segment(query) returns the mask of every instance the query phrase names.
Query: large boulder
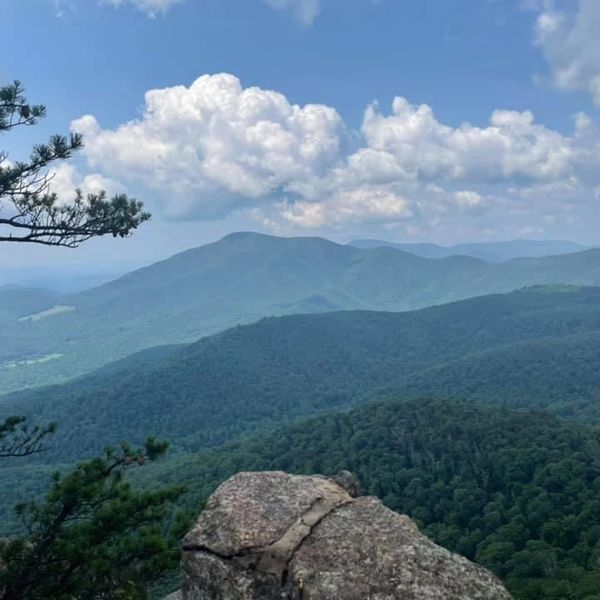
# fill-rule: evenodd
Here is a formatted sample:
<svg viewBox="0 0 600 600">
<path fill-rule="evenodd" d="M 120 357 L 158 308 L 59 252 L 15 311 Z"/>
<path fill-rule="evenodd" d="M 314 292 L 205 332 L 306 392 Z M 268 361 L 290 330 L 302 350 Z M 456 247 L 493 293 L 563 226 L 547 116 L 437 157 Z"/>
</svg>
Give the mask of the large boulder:
<svg viewBox="0 0 600 600">
<path fill-rule="evenodd" d="M 374 497 L 354 497 L 357 487 L 347 473 L 335 480 L 316 476 L 294 476 L 281 472 L 239 473 L 220 486 L 210 498 L 196 524 L 185 538 L 183 557 L 185 579 L 182 594 L 184 600 L 357 600 L 361 599 L 386 600 L 503 600 L 511 597 L 500 582 L 485 569 L 436 545 L 420 532 L 411 520 L 388 509 Z"/>
</svg>

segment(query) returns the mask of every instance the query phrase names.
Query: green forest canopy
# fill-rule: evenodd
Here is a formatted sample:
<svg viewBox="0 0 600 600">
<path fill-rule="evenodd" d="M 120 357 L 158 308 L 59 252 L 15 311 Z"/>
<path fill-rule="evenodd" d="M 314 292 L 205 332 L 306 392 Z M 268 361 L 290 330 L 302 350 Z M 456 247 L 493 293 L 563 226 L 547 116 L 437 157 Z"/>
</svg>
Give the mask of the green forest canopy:
<svg viewBox="0 0 600 600">
<path fill-rule="evenodd" d="M 427 535 L 446 547 L 488 567 L 501 577 L 519 600 L 593 600 L 600 588 L 600 432 L 542 414 L 522 413 L 468 403 L 433 400 L 418 400 L 410 402 L 387 401 L 315 418 L 229 445 L 216 452 L 177 457 L 142 474 L 146 485 L 182 483 L 189 489 L 183 502 L 194 515 L 217 484 L 234 473 L 246 470 L 283 470 L 291 472 L 333 474 L 346 468 L 358 476 L 366 493 L 379 496 L 390 508 L 410 515 Z"/>
<path fill-rule="evenodd" d="M 168 438 L 178 450 L 195 450 L 210 447 L 295 419 L 388 397 L 428 396 L 467 398 L 514 407 L 542 409 L 596 423 L 600 415 L 597 402 L 600 385 L 600 288 L 535 288 L 509 294 L 478 298 L 409 313 L 343 312 L 266 319 L 252 325 L 235 328 L 182 348 L 159 348 L 138 355 L 85 378 L 65 385 L 18 393 L 0 401 L 36 420 L 57 421 L 61 425 L 52 449 L 42 457 L 45 462 L 72 460 L 97 453 L 106 443 L 118 443 L 124 439 L 140 441 L 150 434 Z"/>
</svg>

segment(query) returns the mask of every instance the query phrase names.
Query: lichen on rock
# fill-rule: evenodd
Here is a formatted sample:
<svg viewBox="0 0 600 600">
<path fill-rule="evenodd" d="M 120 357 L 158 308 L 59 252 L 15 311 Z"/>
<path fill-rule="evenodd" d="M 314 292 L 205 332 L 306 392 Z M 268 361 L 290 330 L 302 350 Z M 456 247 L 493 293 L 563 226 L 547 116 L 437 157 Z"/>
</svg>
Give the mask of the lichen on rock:
<svg viewBox="0 0 600 600">
<path fill-rule="evenodd" d="M 182 591 L 183 600 L 355 600 L 362 599 L 391 600 L 505 600 L 511 597 L 500 582 L 485 569 L 436 545 L 420 532 L 408 517 L 393 512 L 374 497 L 355 497 L 358 488 L 349 473 L 343 473 L 337 480 L 316 476 L 295 476 L 280 472 L 240 473 L 229 479 L 214 492 L 197 522 L 184 540 L 183 555 L 185 581 Z"/>
</svg>

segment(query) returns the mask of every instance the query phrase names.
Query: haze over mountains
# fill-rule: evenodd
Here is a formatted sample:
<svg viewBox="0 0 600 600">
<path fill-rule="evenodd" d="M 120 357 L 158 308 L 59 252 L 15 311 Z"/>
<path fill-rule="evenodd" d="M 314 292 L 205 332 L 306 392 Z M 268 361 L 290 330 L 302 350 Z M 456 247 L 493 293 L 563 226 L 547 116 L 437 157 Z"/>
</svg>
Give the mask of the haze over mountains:
<svg viewBox="0 0 600 600">
<path fill-rule="evenodd" d="M 38 292 L 32 293 L 34 313 L 0 314 L 2 330 L 0 341 L 0 391 L 66 380 L 137 351 L 157 345 L 189 342 L 241 323 L 248 323 L 265 316 L 358 309 L 396 311 L 410 310 L 485 294 L 511 291 L 528 285 L 560 283 L 594 285 L 600 283 L 600 249 L 555 256 L 517 259 L 496 264 L 467 256 L 453 256 L 441 259 L 425 258 L 390 247 L 365 249 L 341 245 L 319 238 L 279 238 L 250 233 L 238 233 L 131 273 L 103 286 L 79 293 L 59 297 L 51 296 L 40 304 Z"/>
<path fill-rule="evenodd" d="M 493 295 L 406 313 L 351 311 L 264 319 L 254 324 L 231 329 L 181 348 L 152 349 L 84 378 L 63 385 L 18 393 L 0 399 L 1 404 L 36 418 L 61 422 L 55 450 L 46 456 L 71 460 L 99 450 L 105 445 L 150 434 L 170 438 L 178 448 L 197 449 L 217 445 L 247 433 L 325 411 L 341 409 L 378 398 L 406 396 L 464 397 L 520 408 L 540 408 L 600 423 L 597 405 L 600 380 L 600 288 L 533 288 L 505 295 Z"/>
<path fill-rule="evenodd" d="M 0 285 L 0 317 L 3 323 L 15 320 L 25 315 L 37 313 L 56 303 L 60 295 L 43 289 L 19 287 L 12 285 Z"/>
<path fill-rule="evenodd" d="M 0 268 L 0 288 L 6 286 L 25 288 L 44 289 L 59 295 L 75 293 L 105 284 L 142 265 L 138 264 L 121 263 L 115 266 L 102 268 L 86 265 L 66 266 L 58 269 L 55 265 L 51 268 L 24 266 L 25 267 Z"/>
<path fill-rule="evenodd" d="M 470 256 L 493 262 L 501 262 L 518 258 L 537 258 L 547 256 L 579 252 L 590 248 L 570 241 L 546 240 L 541 241 L 521 239 L 499 242 L 468 243 L 445 246 L 428 243 L 397 243 L 373 239 L 361 239 L 352 241 L 350 245 L 361 248 L 391 247 L 420 256 L 427 258 L 445 258 L 451 256 L 461 255 Z"/>
</svg>

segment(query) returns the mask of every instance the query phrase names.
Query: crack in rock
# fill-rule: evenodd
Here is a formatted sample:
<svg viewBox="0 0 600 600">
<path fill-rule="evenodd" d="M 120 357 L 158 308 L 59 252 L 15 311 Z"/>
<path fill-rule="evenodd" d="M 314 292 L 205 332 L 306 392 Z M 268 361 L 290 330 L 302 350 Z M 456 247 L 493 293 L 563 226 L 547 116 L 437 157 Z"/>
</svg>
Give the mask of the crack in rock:
<svg viewBox="0 0 600 600">
<path fill-rule="evenodd" d="M 318 497 L 311 507 L 304 513 L 299 518 L 286 532 L 279 540 L 264 548 L 258 566 L 259 571 L 275 576 L 281 585 L 285 584 L 289 564 L 297 550 L 311 533 L 316 526 L 334 510 L 353 501 L 342 496 L 331 498 Z"/>
<path fill-rule="evenodd" d="M 289 565 L 296 551 L 310 535 L 316 526 L 334 510 L 353 501 L 341 488 L 339 494 L 333 494 L 328 497 L 318 497 L 302 515 L 293 523 L 281 537 L 272 543 L 256 547 L 246 548 L 234 554 L 226 555 L 218 552 L 204 545 L 187 544 L 183 546 L 183 552 L 202 552 L 233 563 L 246 570 L 257 571 L 274 577 L 282 587 L 286 585 Z"/>
</svg>

